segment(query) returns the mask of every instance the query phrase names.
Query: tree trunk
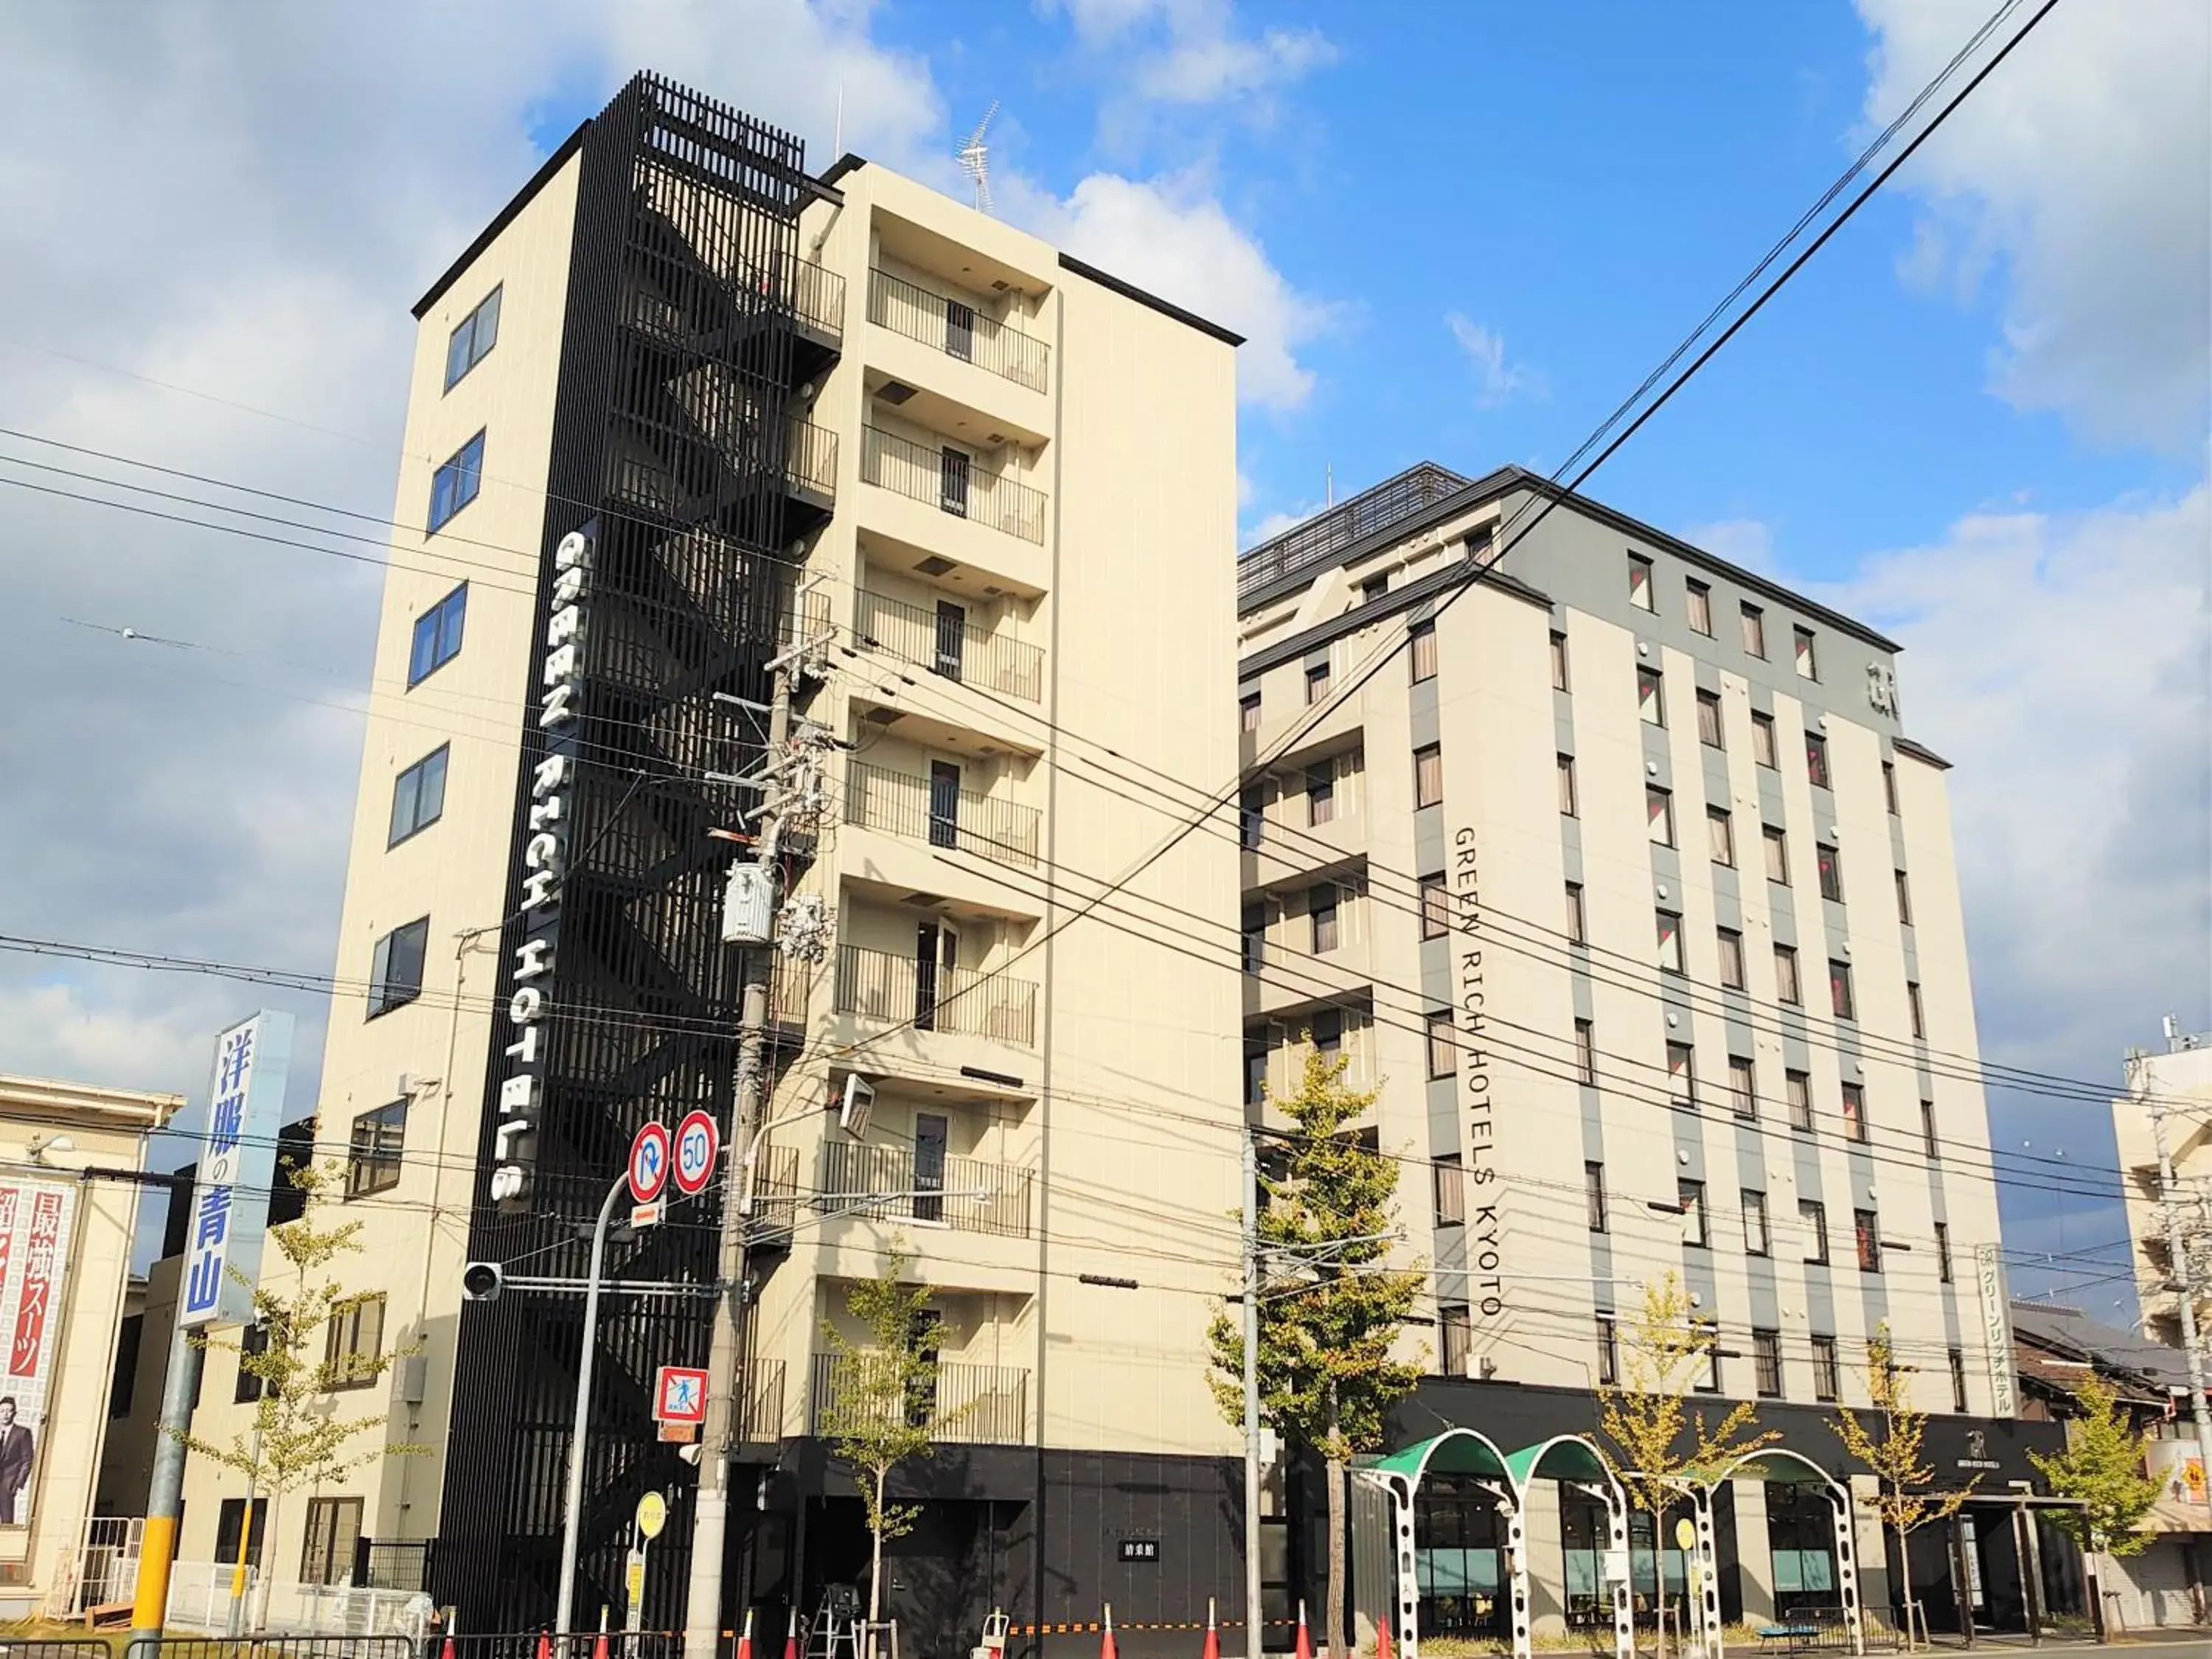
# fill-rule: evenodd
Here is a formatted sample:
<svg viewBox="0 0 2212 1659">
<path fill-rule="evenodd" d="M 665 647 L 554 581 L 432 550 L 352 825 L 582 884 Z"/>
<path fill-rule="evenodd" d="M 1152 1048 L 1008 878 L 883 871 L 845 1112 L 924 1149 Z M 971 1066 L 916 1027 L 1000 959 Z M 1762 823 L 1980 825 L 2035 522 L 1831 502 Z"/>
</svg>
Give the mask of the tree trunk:
<svg viewBox="0 0 2212 1659">
<path fill-rule="evenodd" d="M 273 1488 L 266 1499 L 267 1515 L 263 1536 L 271 1542 L 271 1550 L 264 1553 L 264 1559 L 258 1571 L 260 1581 L 258 1586 L 257 1609 L 253 1621 L 253 1631 L 257 1635 L 266 1632 L 270 1614 L 270 1595 L 274 1580 L 276 1540 L 279 1540 L 278 1520 L 281 1491 Z"/>
<path fill-rule="evenodd" d="M 2101 1582 L 2097 1565 L 2097 1552 L 2093 1548 L 2083 1550 L 2085 1589 L 2096 1642 L 2100 1644 L 2108 1644 L 2111 1638 L 2106 1619 L 2101 1590 Z"/>
<path fill-rule="evenodd" d="M 1654 1612 L 1655 1629 L 1655 1650 L 1657 1659 L 1667 1659 L 1666 1625 L 1668 1600 L 1664 1569 L 1665 1541 L 1663 1533 L 1663 1506 L 1655 1506 L 1651 1511 L 1655 1583 Z"/>
<path fill-rule="evenodd" d="M 880 1620 L 881 1602 L 883 1545 L 882 1518 L 884 1515 L 887 1469 L 880 1467 L 874 1471 L 874 1502 L 872 1513 L 872 1558 L 868 1614 L 869 1629 L 865 1650 L 870 1659 L 873 1659 L 876 1652 L 876 1634 L 874 1627 Z"/>
<path fill-rule="evenodd" d="M 1346 1542 L 1344 1496 L 1346 1465 L 1334 1458 L 1326 1461 L 1328 1483 L 1328 1610 L 1326 1625 L 1328 1659 L 1345 1659 L 1350 1651 L 1344 1624 Z M 1250 1649 L 1255 1656 L 1262 1650 L 1255 1639 Z"/>
</svg>

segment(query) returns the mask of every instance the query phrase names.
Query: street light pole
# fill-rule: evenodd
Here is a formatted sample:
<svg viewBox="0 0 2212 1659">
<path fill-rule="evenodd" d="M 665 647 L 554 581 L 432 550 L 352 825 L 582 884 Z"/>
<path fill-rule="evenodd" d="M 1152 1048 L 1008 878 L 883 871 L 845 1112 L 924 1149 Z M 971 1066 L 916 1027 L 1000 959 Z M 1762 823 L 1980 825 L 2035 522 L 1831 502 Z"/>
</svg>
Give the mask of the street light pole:
<svg viewBox="0 0 2212 1659">
<path fill-rule="evenodd" d="M 571 1618 L 578 1561 L 590 1398 L 606 1234 L 616 1204 L 628 1185 L 627 1173 L 611 1184 L 600 1207 L 592 1237 L 569 1455 L 556 1628 L 565 1634 L 573 1629 Z"/>
<path fill-rule="evenodd" d="M 1244 1562 L 1248 1659 L 1258 1659 L 1263 1650 L 1263 1616 L 1261 1549 L 1261 1411 L 1257 1354 L 1260 1339 L 1257 1161 L 1254 1134 L 1248 1127 L 1241 1131 L 1243 1312 L 1243 1388 L 1245 1444 L 1244 1461 Z"/>
</svg>

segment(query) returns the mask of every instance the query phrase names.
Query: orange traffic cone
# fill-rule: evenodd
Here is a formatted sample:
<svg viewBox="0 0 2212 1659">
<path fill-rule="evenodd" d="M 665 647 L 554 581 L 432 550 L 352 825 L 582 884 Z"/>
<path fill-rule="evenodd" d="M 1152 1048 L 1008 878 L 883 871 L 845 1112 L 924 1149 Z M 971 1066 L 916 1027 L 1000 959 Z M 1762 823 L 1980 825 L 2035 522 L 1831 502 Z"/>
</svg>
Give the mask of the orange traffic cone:
<svg viewBox="0 0 2212 1659">
<path fill-rule="evenodd" d="M 441 1659 L 457 1659 L 457 1646 L 453 1637 L 449 1632 L 444 1638 L 441 1652 Z"/>
<path fill-rule="evenodd" d="M 607 1630 L 608 1625 L 608 1608 L 603 1606 L 601 1612 L 600 1626 L 592 1649 L 592 1659 L 610 1659 L 610 1650 Z"/>
<path fill-rule="evenodd" d="M 549 1632 L 541 1630 L 534 1659 L 552 1659 L 552 1646 Z"/>
<path fill-rule="evenodd" d="M 1220 1659 L 1219 1644 L 1215 1600 L 1209 1597 L 1207 1622 L 1201 1659 Z"/>
<path fill-rule="evenodd" d="M 1110 1602 L 1103 1606 L 1103 1627 L 1102 1639 L 1101 1659 L 1118 1659 L 1116 1644 L 1112 1624 Z"/>
<path fill-rule="evenodd" d="M 752 1608 L 748 1607 L 735 1655 L 735 1659 L 754 1659 L 752 1644 L 754 1613 Z"/>
<path fill-rule="evenodd" d="M 784 1659 L 800 1659 L 799 1647 L 797 1632 L 797 1613 L 794 1607 L 790 1613 L 787 1627 L 787 1643 L 784 1651 Z"/>
<path fill-rule="evenodd" d="M 1386 1617 L 1378 1624 L 1376 1639 L 1376 1659 L 1394 1659 L 1395 1651 L 1391 1638 L 1389 1621 Z"/>
<path fill-rule="evenodd" d="M 1294 1659 L 1314 1659 L 1304 1603 L 1301 1598 L 1298 1603 Z M 1252 1651 L 1256 1655 L 1261 1650 L 1256 1645 Z"/>
</svg>

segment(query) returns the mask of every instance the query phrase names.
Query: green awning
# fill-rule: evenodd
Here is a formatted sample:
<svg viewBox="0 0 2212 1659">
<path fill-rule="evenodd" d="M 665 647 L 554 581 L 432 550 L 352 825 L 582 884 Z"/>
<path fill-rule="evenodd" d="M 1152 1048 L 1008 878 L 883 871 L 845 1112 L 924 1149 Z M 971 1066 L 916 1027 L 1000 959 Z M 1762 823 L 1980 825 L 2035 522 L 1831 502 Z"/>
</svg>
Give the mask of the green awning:
<svg viewBox="0 0 2212 1659">
<path fill-rule="evenodd" d="M 1525 1492 L 1532 1482 L 1539 1478 L 1610 1484 L 1611 1475 L 1603 1460 L 1591 1443 L 1579 1436 L 1559 1436 L 1512 1454 L 1505 1460 L 1516 1487 Z"/>
<path fill-rule="evenodd" d="M 1783 1447 L 1768 1447 L 1731 1464 L 1711 1483 L 1717 1487 L 1723 1480 L 1750 1479 L 1773 1484 L 1820 1486 L 1836 1490 L 1841 1484 L 1835 1476 L 1800 1453 Z"/>
<path fill-rule="evenodd" d="M 1492 1443 L 1475 1431 L 1455 1427 L 1439 1435 L 1401 1449 L 1364 1468 L 1364 1473 L 1398 1476 L 1416 1488 L 1428 1470 L 1513 1480 L 1507 1461 Z"/>
</svg>

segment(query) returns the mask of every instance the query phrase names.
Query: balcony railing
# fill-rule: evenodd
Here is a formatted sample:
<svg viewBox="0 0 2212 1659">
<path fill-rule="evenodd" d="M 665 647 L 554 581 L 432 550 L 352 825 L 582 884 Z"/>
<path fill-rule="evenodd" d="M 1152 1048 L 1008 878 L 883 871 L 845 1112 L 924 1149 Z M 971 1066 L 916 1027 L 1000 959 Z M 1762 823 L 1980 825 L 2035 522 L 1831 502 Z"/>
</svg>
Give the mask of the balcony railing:
<svg viewBox="0 0 2212 1659">
<path fill-rule="evenodd" d="M 799 1206 L 799 1155 L 798 1147 L 769 1144 L 761 1149 L 754 1175 L 750 1243 L 757 1249 L 787 1249 Z"/>
<path fill-rule="evenodd" d="M 1041 393 L 1047 389 L 1049 349 L 1046 343 L 1006 327 L 964 302 L 936 293 L 877 268 L 870 275 L 870 321 Z"/>
<path fill-rule="evenodd" d="M 846 822 L 938 847 L 969 852 L 995 862 L 1029 869 L 1038 863 L 1041 815 L 1034 809 L 958 788 L 953 779 L 925 779 L 855 761 L 849 763 L 845 805 Z"/>
<path fill-rule="evenodd" d="M 611 468 L 610 493 L 627 503 L 672 519 L 684 519 L 714 498 L 695 489 L 687 492 L 658 457 L 642 452 L 617 456 Z M 798 420 L 781 422 L 783 428 L 783 477 L 787 486 L 835 498 L 839 438 L 835 431 Z M 735 465 L 752 465 L 745 452 L 750 441 L 731 420 L 720 423 L 724 429 L 702 428 L 725 448 L 726 461 Z"/>
<path fill-rule="evenodd" d="M 787 447 L 787 473 L 793 484 L 828 497 L 835 497 L 839 440 L 836 432 L 805 422 L 793 422 Z"/>
<path fill-rule="evenodd" d="M 906 1421 L 931 1424 L 941 1441 L 957 1443 L 1018 1445 L 1029 1443 L 1026 1370 L 939 1362 L 930 1382 L 911 1391 L 903 1403 Z M 902 1401 L 878 1400 L 883 1390 L 870 1385 L 868 1353 L 849 1356 L 817 1352 L 812 1356 L 810 1430 L 817 1436 L 834 1433 L 841 1419 L 848 1422 L 897 1411 Z"/>
<path fill-rule="evenodd" d="M 1026 1047 L 1034 1046 L 1036 985 L 1002 974 L 941 966 L 907 957 L 850 945 L 839 947 L 835 1007 L 841 1012 L 910 1023 L 917 1030 L 970 1034 Z"/>
<path fill-rule="evenodd" d="M 870 1194 L 902 1194 L 866 1206 L 865 1214 L 1007 1237 L 1030 1236 L 1032 1171 L 994 1162 L 928 1152 L 905 1146 L 869 1146 L 839 1139 L 822 1142 L 817 1205 L 826 1212 L 854 1209 Z"/>
<path fill-rule="evenodd" d="M 872 425 L 863 428 L 862 481 L 1041 545 L 1044 538 L 1046 495 L 1012 478 L 975 470 L 966 453 L 951 448 L 933 449 Z"/>
<path fill-rule="evenodd" d="M 781 1359 L 761 1358 L 750 1360 L 745 1366 L 744 1397 L 740 1425 L 741 1438 L 751 1443 L 781 1440 L 784 1433 L 785 1366 Z"/>
<path fill-rule="evenodd" d="M 793 313 L 820 333 L 833 337 L 842 336 L 844 321 L 846 284 L 844 277 L 810 261 L 794 258 L 788 266 L 791 275 L 787 290 Z"/>
<path fill-rule="evenodd" d="M 817 333 L 835 338 L 842 337 L 846 284 L 843 277 L 812 262 L 793 258 L 769 265 L 745 263 L 731 273 L 732 289 L 740 297 L 749 290 L 765 293 L 793 317 Z M 633 287 L 625 296 L 625 319 L 631 326 L 692 350 L 706 343 L 702 332 L 681 305 L 647 286 Z M 788 274 L 779 280 L 775 274 L 779 269 Z"/>
<path fill-rule="evenodd" d="M 862 588 L 859 595 L 859 644 L 883 649 L 956 682 L 975 684 L 1034 702 L 1041 701 L 1042 649 L 1022 641 L 1001 637 L 968 624 L 961 606 L 942 606 L 934 611 Z"/>
</svg>

